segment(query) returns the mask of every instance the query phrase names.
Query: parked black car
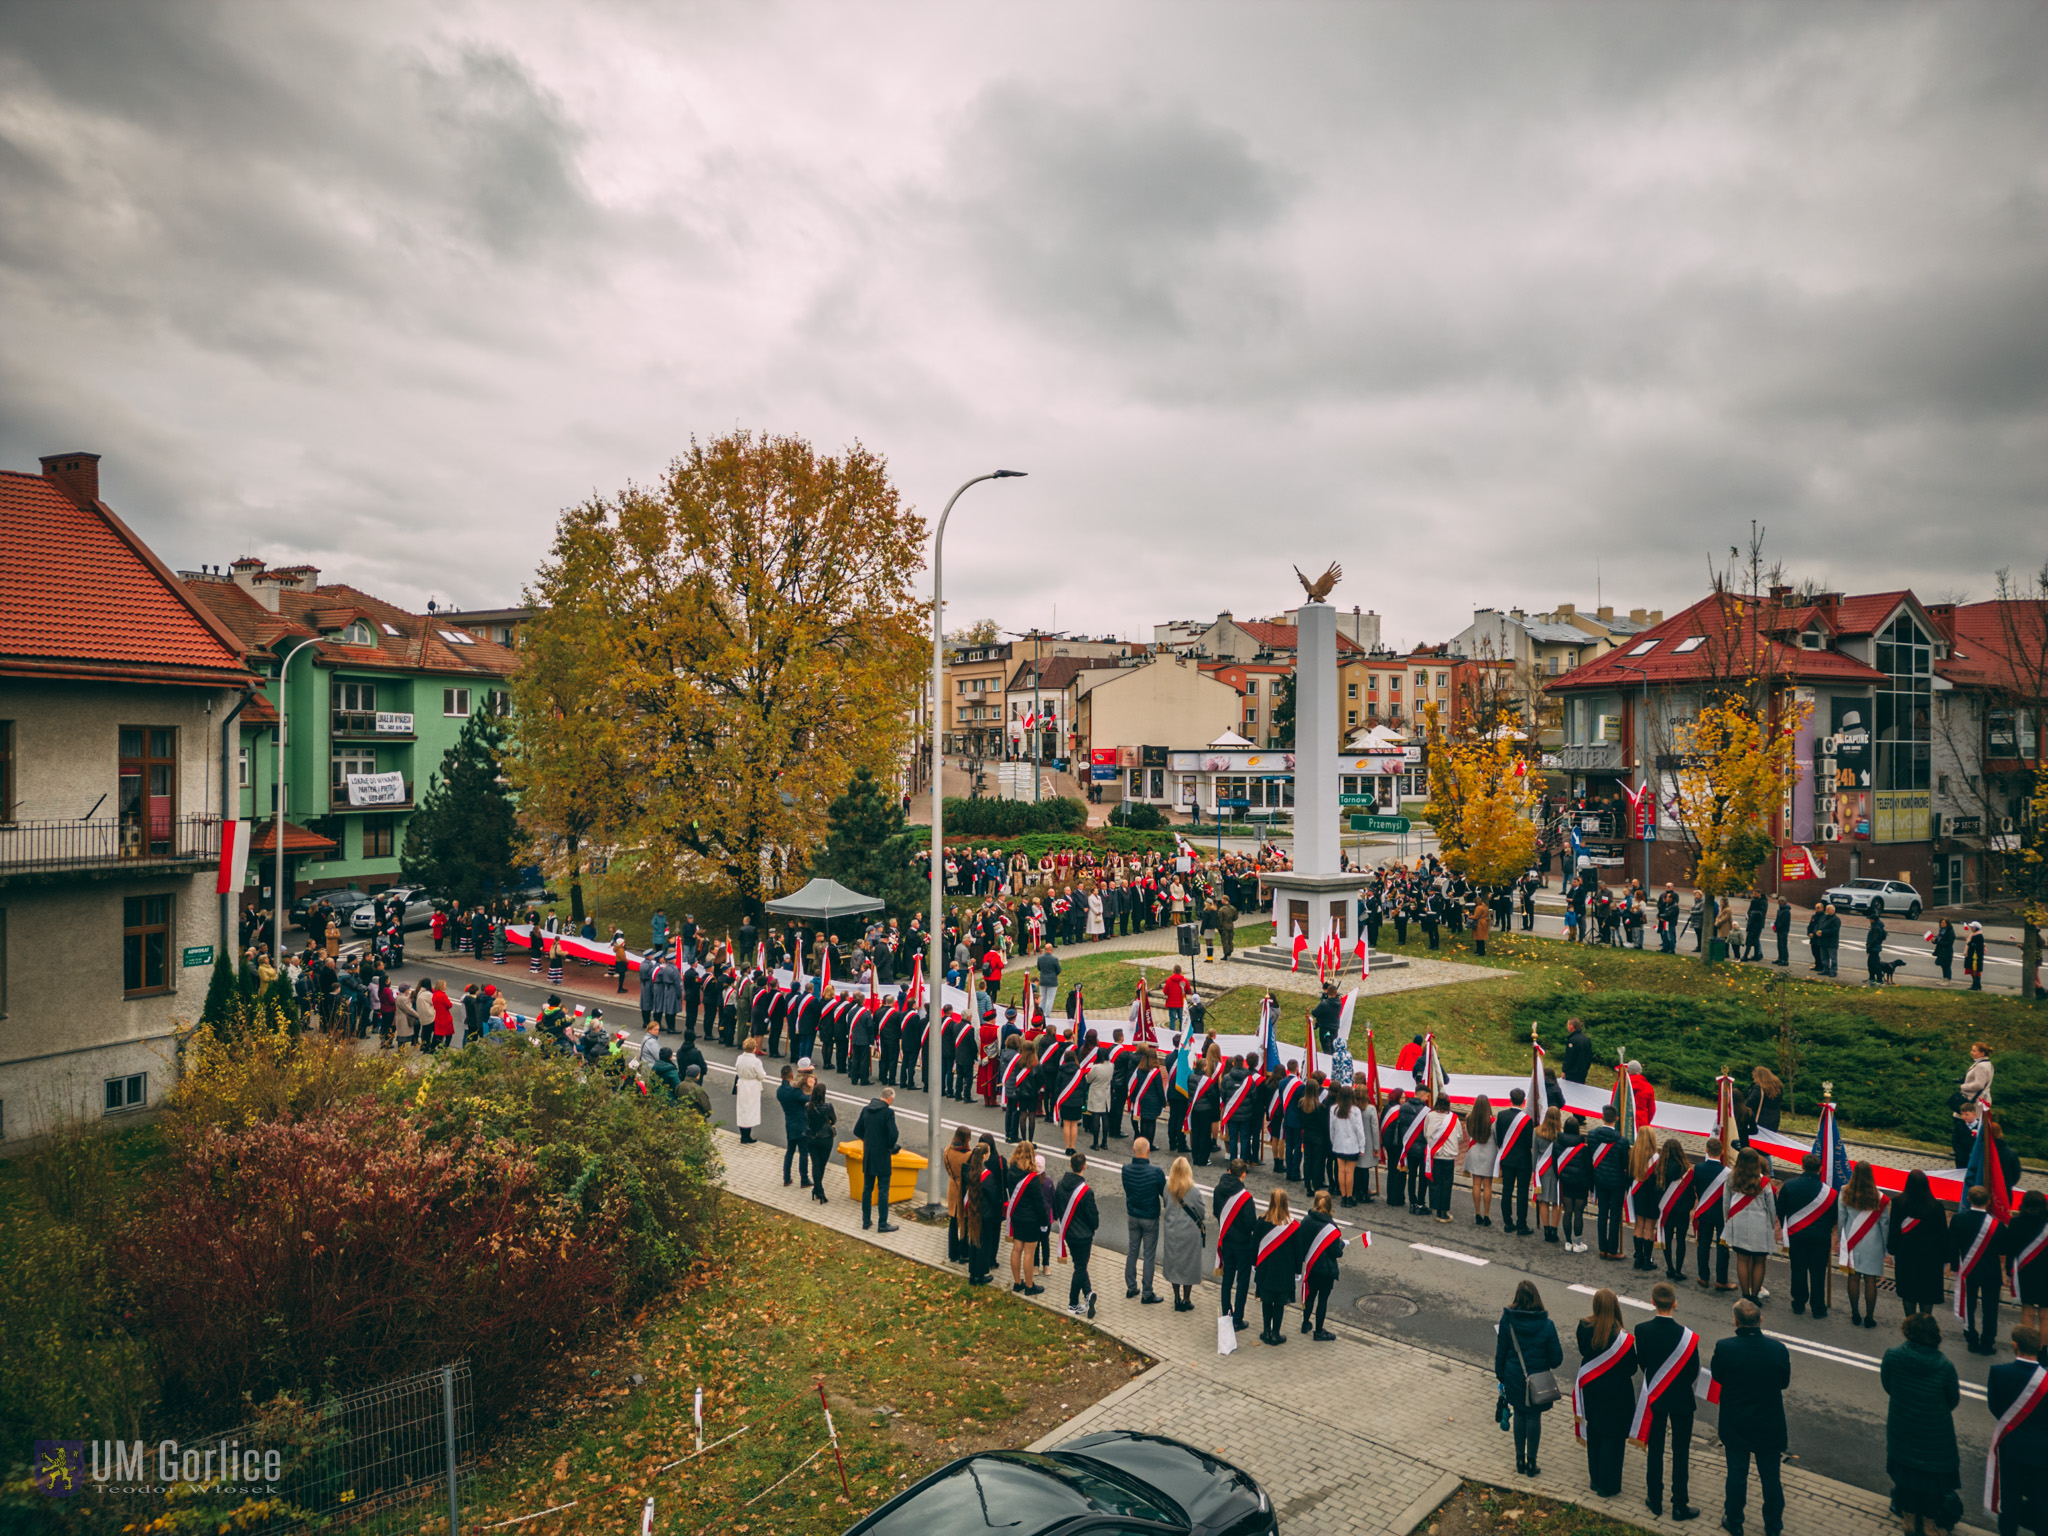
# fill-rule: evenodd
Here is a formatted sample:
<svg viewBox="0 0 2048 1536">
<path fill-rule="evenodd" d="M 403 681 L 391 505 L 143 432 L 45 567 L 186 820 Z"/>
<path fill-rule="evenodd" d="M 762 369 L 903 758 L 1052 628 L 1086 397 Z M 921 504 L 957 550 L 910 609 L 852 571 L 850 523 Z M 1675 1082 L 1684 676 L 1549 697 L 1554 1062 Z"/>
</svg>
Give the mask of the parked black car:
<svg viewBox="0 0 2048 1536">
<path fill-rule="evenodd" d="M 290 926 L 301 928 L 305 926 L 308 914 L 316 902 L 324 901 L 339 922 L 345 937 L 349 930 L 352 914 L 356 908 L 374 899 L 366 893 L 351 886 L 339 888 L 317 888 L 298 898 L 289 909 Z"/>
<path fill-rule="evenodd" d="M 1002 1530 L 1009 1536 L 1263 1536 L 1279 1530 L 1271 1501 L 1248 1474 L 1213 1455 L 1167 1437 L 1116 1431 L 1083 1436 L 1044 1453 L 1017 1451 L 984 1452 L 950 1463 L 852 1526 L 845 1536 L 970 1536 L 973 1532 Z"/>
</svg>

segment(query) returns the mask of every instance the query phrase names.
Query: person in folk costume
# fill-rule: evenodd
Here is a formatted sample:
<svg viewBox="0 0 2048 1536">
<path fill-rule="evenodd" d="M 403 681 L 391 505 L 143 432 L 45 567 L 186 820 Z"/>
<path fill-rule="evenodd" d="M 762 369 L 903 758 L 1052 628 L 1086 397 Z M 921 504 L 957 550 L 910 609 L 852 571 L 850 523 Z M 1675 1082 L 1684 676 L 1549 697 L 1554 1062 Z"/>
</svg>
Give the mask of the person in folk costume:
<svg viewBox="0 0 2048 1536">
<path fill-rule="evenodd" d="M 1573 1387 L 1574 1411 L 1579 1435 L 1586 1445 L 1591 1491 L 1606 1498 L 1618 1495 L 1621 1490 L 1624 1449 L 1636 1402 L 1634 1380 L 1637 1370 L 1633 1338 L 1623 1322 L 1617 1296 L 1605 1286 L 1594 1294 L 1592 1312 L 1578 1323 L 1576 1341 L 1582 1362 Z"/>
<path fill-rule="evenodd" d="M 1554 1103 L 1548 1108 L 1543 1119 L 1531 1132 L 1532 1161 L 1531 1172 L 1538 1224 L 1547 1243 L 1559 1243 L 1559 1226 L 1564 1212 L 1557 1161 L 1558 1143 L 1563 1131 L 1563 1113 Z"/>
<path fill-rule="evenodd" d="M 2017 1536 L 2022 1526 L 2037 1533 L 2048 1527 L 2048 1372 L 2039 1360 L 2043 1336 L 2037 1324 L 2021 1323 L 2010 1335 L 2016 1360 L 1989 1367 L 1985 1385 L 1987 1407 L 1994 1420 L 1993 1440 L 1987 1452 L 1984 1497 L 1985 1508 L 1997 1516 L 1999 1536 Z"/>
<path fill-rule="evenodd" d="M 1906 1313 L 1932 1313 L 1945 1297 L 1945 1271 L 1951 1256 L 1945 1208 L 1934 1197 L 1924 1170 L 1914 1169 L 1908 1174 L 1902 1194 L 1891 1202 L 1886 1251 L 1893 1257 L 1895 1290 Z"/>
<path fill-rule="evenodd" d="M 1999 1260 L 1999 1226 L 1990 1209 L 1992 1193 L 1981 1183 L 1968 1190 L 1969 1208 L 1956 1216 L 1950 1226 L 1950 1260 L 1956 1270 L 1955 1311 L 1964 1324 L 1966 1347 L 1971 1354 L 1996 1355 L 2000 1291 L 2004 1278 Z"/>
<path fill-rule="evenodd" d="M 1464 1159 L 1471 1186 L 1474 1226 L 1491 1227 L 1495 1170 L 1501 1155 L 1495 1141 L 1496 1121 L 1492 1105 L 1485 1093 L 1476 1094 L 1472 1106 L 1464 1118 Z"/>
<path fill-rule="evenodd" d="M 1303 1256 L 1300 1300 L 1303 1312 L 1300 1330 L 1318 1342 L 1335 1342 L 1336 1336 L 1324 1327 L 1329 1297 L 1339 1274 L 1339 1259 L 1345 1251 L 1346 1243 L 1331 1213 L 1332 1198 L 1328 1189 L 1314 1195 L 1311 1213 L 1304 1219 L 1300 1236 Z"/>
<path fill-rule="evenodd" d="M 1044 1288 L 1036 1284 L 1036 1266 L 1041 1241 L 1049 1230 L 1053 1215 L 1051 1184 L 1040 1170 L 1035 1146 L 1028 1139 L 1017 1144 L 1010 1159 L 1006 1176 L 1004 1224 L 1011 1241 L 1010 1264 L 1013 1291 L 1029 1295 L 1042 1294 Z"/>
<path fill-rule="evenodd" d="M 1094 1194 L 1086 1179 L 1087 1157 L 1075 1151 L 1068 1157 L 1068 1169 L 1054 1191 L 1053 1206 L 1061 1256 L 1072 1260 L 1068 1311 L 1075 1316 L 1092 1318 L 1095 1314 L 1095 1298 L 1089 1266 L 1094 1238 L 1101 1222 Z"/>
<path fill-rule="evenodd" d="M 1242 1331 L 1247 1327 L 1244 1310 L 1255 1258 L 1257 1214 L 1255 1198 L 1245 1183 L 1251 1164 L 1241 1158 L 1233 1160 L 1212 1193 L 1212 1212 L 1218 1223 L 1216 1261 L 1221 1297 L 1221 1314 L 1232 1318 L 1235 1330 Z"/>
<path fill-rule="evenodd" d="M 978 1056 L 975 1074 L 976 1089 L 982 1098 L 985 1107 L 993 1108 L 999 1105 L 998 1082 L 1003 1050 L 1002 1031 L 992 1007 L 984 1010 L 976 1030 Z"/>
<path fill-rule="evenodd" d="M 1699 1511 L 1689 1504 L 1689 1452 L 1695 1409 L 1695 1389 L 1700 1367 L 1700 1342 L 1696 1334 L 1675 1319 L 1676 1288 L 1666 1281 L 1654 1284 L 1649 1295 L 1656 1315 L 1634 1329 L 1634 1352 L 1644 1382 L 1632 1415 L 1631 1437 L 1644 1444 L 1649 1454 L 1645 1471 L 1647 1507 L 1660 1518 L 1664 1513 L 1664 1449 L 1668 1437 L 1671 1448 L 1671 1514 L 1680 1523 L 1697 1517 Z M 1666 1143 L 1667 1151 L 1678 1144 L 1674 1139 Z"/>
<path fill-rule="evenodd" d="M 1303 1249 L 1300 1222 L 1292 1216 L 1285 1190 L 1275 1189 L 1270 1196 L 1267 1209 L 1255 1228 L 1254 1288 L 1261 1305 L 1263 1325 L 1259 1340 L 1270 1345 L 1285 1344 L 1285 1308 L 1295 1294 Z"/>
<path fill-rule="evenodd" d="M 1660 1196 L 1660 1149 L 1655 1133 L 1643 1124 L 1629 1150 L 1627 1212 L 1632 1222 L 1632 1269 L 1647 1272 L 1652 1270 Z"/>
<path fill-rule="evenodd" d="M 1768 1258 L 1782 1239 L 1783 1225 L 1776 1193 L 1761 1154 L 1745 1147 L 1737 1156 L 1730 1175 L 1727 1196 L 1726 1241 L 1735 1254 L 1736 1283 L 1743 1298 L 1760 1303 L 1764 1289 Z"/>
<path fill-rule="evenodd" d="M 1426 1148 L 1429 1171 L 1427 1183 L 1431 1208 L 1436 1220 L 1442 1223 L 1450 1223 L 1449 1207 L 1457 1160 L 1464 1150 L 1465 1127 L 1446 1094 L 1440 1094 L 1426 1117 L 1418 1146 Z"/>
<path fill-rule="evenodd" d="M 1779 1194 L 1779 1211 L 1785 1223 L 1790 1267 L 1792 1309 L 1795 1315 L 1803 1313 L 1810 1295 L 1813 1316 L 1817 1319 L 1827 1316 L 1829 1293 L 1828 1265 L 1834 1254 L 1836 1225 L 1839 1215 L 1838 1200 L 1822 1177 L 1822 1154 L 1810 1153 L 1802 1160 L 1802 1172 L 1785 1181 Z"/>
<path fill-rule="evenodd" d="M 966 1240 L 970 1285 L 987 1285 L 991 1280 L 1003 1228 L 1008 1186 L 991 1137 L 985 1135 L 975 1144 L 967 1165 L 964 1182 L 962 1233 Z"/>
<path fill-rule="evenodd" d="M 2018 1302 L 2021 1326 L 2041 1330 L 2043 1305 L 2048 1302 L 2048 1195 L 2037 1189 L 2027 1191 L 2004 1231 L 2001 1246 L 2012 1291 Z"/>
<path fill-rule="evenodd" d="M 1685 1273 L 1687 1229 L 1695 1198 L 1696 1182 L 1692 1167 L 1678 1138 L 1673 1136 L 1666 1139 L 1659 1154 L 1656 1182 L 1658 1191 L 1657 1226 L 1661 1231 L 1664 1249 L 1666 1278 L 1675 1282 L 1683 1280 Z"/>
</svg>

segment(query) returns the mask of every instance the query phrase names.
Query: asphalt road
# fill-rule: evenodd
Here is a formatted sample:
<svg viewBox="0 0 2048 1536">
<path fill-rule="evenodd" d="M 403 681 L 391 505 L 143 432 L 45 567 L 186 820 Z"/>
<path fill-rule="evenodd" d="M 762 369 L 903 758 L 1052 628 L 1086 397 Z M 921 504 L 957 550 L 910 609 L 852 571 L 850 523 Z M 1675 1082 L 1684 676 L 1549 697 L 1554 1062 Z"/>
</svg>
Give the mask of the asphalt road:
<svg viewBox="0 0 2048 1536">
<path fill-rule="evenodd" d="M 1347 1235 L 1362 1226 L 1372 1234 L 1369 1253 L 1347 1253 L 1331 1304 L 1332 1319 L 1492 1369 L 1495 1322 L 1521 1278 L 1535 1280 L 1566 1344 L 1568 1370 L 1576 1365 L 1571 1323 L 1590 1309 L 1590 1292 L 1603 1285 L 1615 1287 L 1631 1319 L 1649 1316 L 1649 1287 L 1663 1275 L 1661 1249 L 1652 1274 L 1563 1250 L 1542 1240 L 1474 1226 L 1468 1195 L 1462 1188 L 1453 1196 L 1449 1226 L 1378 1203 L 1344 1212 Z M 1880 1292 L 1878 1329 L 1852 1328 L 1841 1300 L 1823 1321 L 1790 1313 L 1788 1272 L 1777 1262 L 1769 1273 L 1774 1294 L 1765 1306 L 1765 1327 L 1793 1350 L 1793 1386 L 1786 1399 L 1794 1459 L 1814 1471 L 1879 1492 L 1890 1491 L 1882 1454 L 1886 1401 L 1877 1377 L 1879 1356 L 1898 1341 L 1899 1308 L 1888 1289 Z M 1938 1315 L 1964 1387 L 1956 1422 L 1966 1486 L 1978 1474 L 1991 1424 L 1982 1393 L 1988 1359 L 1963 1352 L 1959 1324 L 1946 1311 Z M 1099 1290 L 1118 1283 L 1126 1227 L 1116 1172 L 1130 1152 L 1125 1139 L 1090 1157 L 1102 1224 L 1094 1277 Z M 1680 1289 L 1677 1316 L 1701 1334 L 1705 1350 L 1731 1330 L 1732 1293 L 1709 1292 L 1690 1282 Z M 548 994 L 517 963 L 483 970 L 520 1012 L 535 1013 Z M 711 1094 L 719 1121 L 732 1123 L 729 1073 L 734 1050 L 698 1041 L 712 1069 Z M 1002 1110 L 948 1100 L 941 1105 L 942 1123 L 1002 1134 Z M 921 1151 L 925 1144 L 925 1092 L 900 1093 L 897 1106 L 904 1146 Z M 826 1079 L 846 1127 L 871 1094 L 832 1072 Z M 639 1041 L 637 1000 L 628 994 L 606 1021 Z M 758 1138 L 782 1146 L 781 1116 L 770 1092 Z M 1212 1328 L 1213 1280 L 1188 1327 Z M 417 953 L 402 973 L 409 978 L 432 973 L 432 955 Z M 1220 1160 L 1196 1173 L 1204 1196 L 1222 1170 Z M 1276 1183 L 1269 1171 L 1254 1171 L 1251 1184 L 1262 1195 Z M 477 967 L 444 966 L 446 977 L 475 977 Z M 832 1198 L 848 1197 L 837 1158 Z M 1057 1177 L 1059 1137 L 1053 1130 L 1048 1164 Z M 1696 1489 L 1694 1502 L 1707 1508 L 1714 1491 Z M 1711 1424 L 1718 1410 L 1702 1403 L 1701 1424 Z M 2010 1308 L 2001 1313 L 2004 1332 L 2016 1318 Z M 1569 1435 L 1568 1423 L 1558 1418 L 1552 1433 Z M 771 1091 L 781 1063 L 770 1059 Z M 571 1001 L 594 1001 L 579 991 Z"/>
</svg>

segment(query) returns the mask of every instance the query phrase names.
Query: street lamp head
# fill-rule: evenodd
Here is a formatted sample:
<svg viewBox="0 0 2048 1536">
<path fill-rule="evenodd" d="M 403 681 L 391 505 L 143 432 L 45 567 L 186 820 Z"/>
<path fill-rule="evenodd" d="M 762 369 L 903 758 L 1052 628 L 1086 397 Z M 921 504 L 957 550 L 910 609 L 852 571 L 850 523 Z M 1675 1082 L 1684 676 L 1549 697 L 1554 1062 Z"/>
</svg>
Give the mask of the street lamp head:
<svg viewBox="0 0 2048 1536">
<path fill-rule="evenodd" d="M 1021 478 L 1026 476 L 1027 472 L 1011 470 L 996 470 L 991 478 Z"/>
</svg>

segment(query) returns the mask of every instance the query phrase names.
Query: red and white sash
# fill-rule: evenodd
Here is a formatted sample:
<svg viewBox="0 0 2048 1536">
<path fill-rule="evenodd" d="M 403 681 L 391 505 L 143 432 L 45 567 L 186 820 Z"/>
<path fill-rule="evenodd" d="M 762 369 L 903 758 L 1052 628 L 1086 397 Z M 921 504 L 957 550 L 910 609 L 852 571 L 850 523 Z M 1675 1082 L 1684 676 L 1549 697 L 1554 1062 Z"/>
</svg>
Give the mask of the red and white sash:
<svg viewBox="0 0 2048 1536">
<path fill-rule="evenodd" d="M 1066 1102 L 1076 1089 L 1085 1079 L 1094 1061 L 1095 1052 L 1092 1048 L 1077 1064 L 1074 1075 L 1057 1096 L 1053 1107 L 1052 1118 L 1058 1120 Z"/>
<path fill-rule="evenodd" d="M 1059 1258 L 1064 1259 L 1068 1256 L 1067 1237 L 1069 1226 L 1078 1210 L 1079 1205 L 1089 1192 L 1089 1186 L 1085 1181 L 1077 1185 L 1071 1193 L 1068 1202 L 1057 1223 L 1059 1242 Z"/>
<path fill-rule="evenodd" d="M 1247 1075 L 1245 1080 L 1223 1108 L 1221 1118 L 1225 1125 L 1229 1123 L 1250 1094 L 1262 1080 L 1261 1074 L 1252 1073 Z"/>
<path fill-rule="evenodd" d="M 1321 1229 L 1304 1257 L 1299 1279 L 1299 1294 L 1301 1302 L 1305 1304 L 1308 1299 L 1309 1277 L 1320 1257 L 1341 1239 L 1341 1233 L 1333 1221 Z"/>
<path fill-rule="evenodd" d="M 1216 1088 L 1217 1074 L 1209 1073 L 1203 1075 L 1194 1088 L 1190 1103 L 1190 1114 L 1196 1105 L 1200 1104 L 1205 1094 L 1213 1095 Z"/>
<path fill-rule="evenodd" d="M 1010 1090 L 1023 1058 L 1021 1054 L 1012 1057 L 1009 1064 L 1004 1070 L 999 1086 L 999 1099 L 1004 1107 L 1008 1108 Z"/>
<path fill-rule="evenodd" d="M 1715 1176 L 1699 1197 L 1692 1215 L 1692 1225 L 1696 1234 L 1703 1218 L 1724 1202 L 1724 1197 L 1730 1174 L 1730 1167 L 1723 1162 Z"/>
<path fill-rule="evenodd" d="M 1847 1214 L 1839 1226 L 1839 1263 L 1845 1267 L 1850 1265 L 1853 1252 L 1871 1232 L 1882 1224 L 1889 1206 L 1889 1200 L 1881 1197 L 1879 1206 L 1873 1210 L 1863 1211 L 1846 1208 Z"/>
<path fill-rule="evenodd" d="M 1824 1185 L 1820 1194 L 1811 1202 L 1787 1219 L 1787 1236 L 1796 1235 L 1825 1215 L 1835 1204 L 1838 1198 L 1838 1191 L 1832 1187 Z"/>
<path fill-rule="evenodd" d="M 1494 1173 L 1498 1176 L 1504 1163 L 1505 1158 L 1530 1131 L 1530 1116 L 1523 1112 L 1516 1112 L 1514 1124 L 1505 1137 L 1497 1137 L 1497 1151 L 1494 1163 Z"/>
<path fill-rule="evenodd" d="M 1458 1132 L 1461 1122 L 1456 1115 L 1452 1113 L 1444 1130 L 1430 1146 L 1429 1155 L 1432 1160 L 1436 1160 Z"/>
<path fill-rule="evenodd" d="M 2003 1439 L 2029 1417 L 2048 1397 L 2048 1368 L 2037 1366 L 2035 1374 L 1994 1426 L 1987 1452 L 1983 1500 L 1984 1507 L 1993 1514 L 2000 1513 L 1999 1451 Z"/>
<path fill-rule="evenodd" d="M 1739 1194 L 1730 1202 L 1726 1219 L 1729 1223 L 1761 1194 L 1772 1187 L 1767 1179 L 1759 1182 L 1758 1190 L 1751 1194 Z"/>
<path fill-rule="evenodd" d="M 1957 1263 L 1955 1288 L 1954 1313 L 1958 1319 L 1965 1319 L 1968 1282 L 1990 1248 L 1999 1224 L 1987 1212 L 1982 1212 L 1983 1219 L 1979 1224 L 1975 1235 Z"/>
<path fill-rule="evenodd" d="M 1283 1126 L 1285 1113 L 1292 1105 L 1303 1086 L 1301 1078 L 1290 1076 L 1276 1097 L 1271 1114 L 1271 1124 L 1276 1128 Z"/>
<path fill-rule="evenodd" d="M 1257 1264 L 1263 1264 L 1272 1253 L 1292 1239 L 1300 1225 L 1299 1219 L 1291 1217 L 1285 1224 L 1268 1233 L 1259 1243 L 1256 1258 Z"/>
<path fill-rule="evenodd" d="M 1426 1113 L 1417 1113 L 1412 1119 L 1407 1133 L 1403 1140 L 1402 1149 L 1402 1160 L 1406 1161 L 1413 1147 L 1422 1135 L 1427 1118 Z"/>
<path fill-rule="evenodd" d="M 1533 1176 L 1540 1188 L 1540 1181 L 1550 1170 L 1556 1158 L 1557 1142 L 1555 1138 L 1542 1142 L 1535 1154 L 1533 1168 Z"/>
<path fill-rule="evenodd" d="M 1592 1152 L 1592 1165 L 1597 1170 L 1608 1154 L 1621 1143 L 1617 1140 L 1603 1142 Z"/>
<path fill-rule="evenodd" d="M 1134 1117 L 1140 1117 L 1142 1104 L 1146 1093 L 1151 1086 L 1161 1079 L 1161 1069 L 1154 1068 L 1149 1070 L 1144 1076 L 1134 1081 L 1127 1097 L 1127 1107 Z"/>
<path fill-rule="evenodd" d="M 1639 1443 L 1646 1441 L 1652 1414 L 1673 1380 L 1684 1368 L 1687 1361 L 1697 1358 L 1699 1336 L 1692 1330 L 1681 1325 L 1681 1337 L 1676 1347 L 1652 1376 L 1646 1378 L 1639 1390 L 1627 1437 Z"/>
<path fill-rule="evenodd" d="M 1574 1381 L 1573 1394 L 1573 1409 L 1575 1421 L 1575 1433 L 1580 1440 L 1586 1440 L 1584 1424 L 1584 1390 L 1587 1385 L 1617 1367 L 1633 1353 L 1633 1338 L 1628 1328 L 1618 1329 L 1616 1338 L 1595 1358 L 1583 1364 Z"/>
<path fill-rule="evenodd" d="M 1037 1177 L 1036 1173 L 1028 1173 L 1021 1179 L 1016 1188 L 1012 1190 L 1006 1203 L 1005 1216 L 1006 1229 L 1013 1242 L 1019 1238 L 1015 1228 L 1015 1219 L 1019 1200 Z"/>
<path fill-rule="evenodd" d="M 1561 1156 L 1557 1156 L 1557 1174 L 1561 1180 L 1572 1161 L 1586 1150 L 1586 1143 L 1578 1142 L 1565 1149 Z M 1552 1150 L 1555 1151 L 1555 1143 Z"/>
<path fill-rule="evenodd" d="M 2048 1224 L 2044 1224 L 2043 1228 L 2028 1244 L 2012 1257 L 2010 1267 L 2010 1279 L 2014 1295 L 2018 1296 L 2021 1272 L 2039 1258 L 2048 1245 Z"/>
<path fill-rule="evenodd" d="M 1248 1189 L 1240 1189 L 1226 1202 L 1219 1218 L 1216 1265 L 1219 1272 L 1222 1267 L 1222 1256 L 1225 1237 L 1241 1214 L 1253 1203 L 1253 1197 Z"/>
<path fill-rule="evenodd" d="M 1689 1166 L 1682 1176 L 1668 1187 L 1660 1197 L 1658 1221 L 1660 1230 L 1668 1228 L 1672 1222 L 1673 1214 L 1682 1198 L 1690 1188 L 1693 1180 L 1693 1171 Z"/>
</svg>

